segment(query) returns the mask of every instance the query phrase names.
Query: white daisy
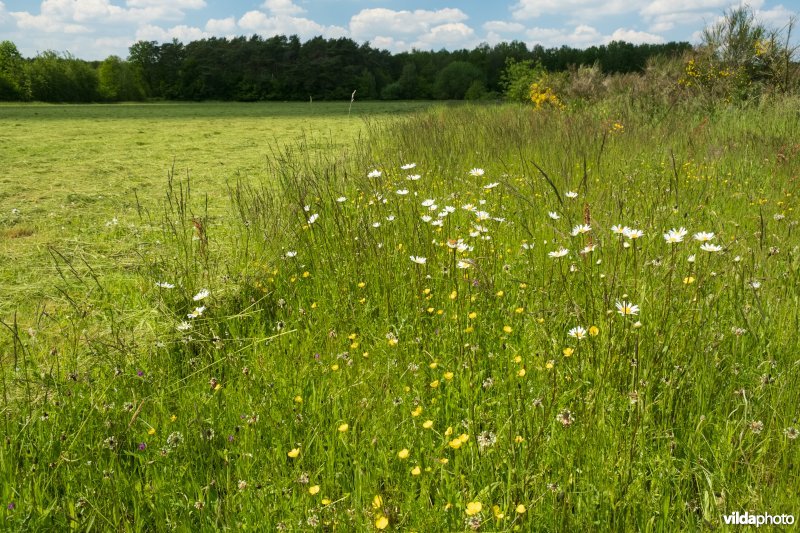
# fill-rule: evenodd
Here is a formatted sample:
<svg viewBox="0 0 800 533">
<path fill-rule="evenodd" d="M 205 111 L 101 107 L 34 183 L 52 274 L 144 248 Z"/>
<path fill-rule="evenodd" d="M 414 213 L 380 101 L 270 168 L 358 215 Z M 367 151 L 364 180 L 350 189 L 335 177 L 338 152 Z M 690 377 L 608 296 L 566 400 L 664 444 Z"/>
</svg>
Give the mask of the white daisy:
<svg viewBox="0 0 800 533">
<path fill-rule="evenodd" d="M 410 260 L 415 263 L 421 265 L 426 264 L 427 259 L 425 257 L 417 256 L 410 256 Z"/>
<path fill-rule="evenodd" d="M 548 253 L 548 256 L 552 258 L 560 258 L 565 256 L 568 254 L 569 250 L 562 247 L 560 249 L 556 251 L 552 251 Z"/>
<path fill-rule="evenodd" d="M 208 289 L 201 289 L 197 294 L 193 296 L 193 301 L 199 301 L 204 299 L 210 295 L 210 293 Z"/>
<path fill-rule="evenodd" d="M 485 173 L 484 169 L 479 168 L 474 168 L 469 171 L 470 176 L 477 177 L 483 176 Z"/>
</svg>

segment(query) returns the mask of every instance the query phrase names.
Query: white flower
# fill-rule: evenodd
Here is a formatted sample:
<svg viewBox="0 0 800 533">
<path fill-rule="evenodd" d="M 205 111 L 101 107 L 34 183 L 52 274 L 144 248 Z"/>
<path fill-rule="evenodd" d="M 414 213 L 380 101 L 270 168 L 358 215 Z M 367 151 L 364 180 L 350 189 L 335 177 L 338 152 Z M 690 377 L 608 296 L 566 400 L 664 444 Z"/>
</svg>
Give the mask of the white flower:
<svg viewBox="0 0 800 533">
<path fill-rule="evenodd" d="M 427 259 L 425 257 L 417 256 L 410 256 L 410 260 L 415 263 L 421 265 L 426 264 Z"/>
<path fill-rule="evenodd" d="M 406 189 L 401 189 L 396 191 L 396 194 L 399 195 L 403 196 L 408 194 L 410 192 Z"/>
<path fill-rule="evenodd" d="M 469 171 L 470 176 L 477 177 L 483 176 L 485 173 L 484 169 L 479 168 L 474 168 Z"/>
<path fill-rule="evenodd" d="M 558 213 L 554 212 L 550 211 L 552 212 L 548 212 L 548 216 L 553 220 L 558 220 L 560 219 L 560 215 Z"/>
<path fill-rule="evenodd" d="M 429 207 L 435 205 L 435 200 L 433 199 L 426 199 L 420 204 L 424 207 Z"/>
<path fill-rule="evenodd" d="M 471 260 L 465 259 L 463 260 L 459 260 L 457 263 L 457 268 L 462 269 L 467 269 L 472 267 L 472 263 Z"/>
<path fill-rule="evenodd" d="M 560 258 L 565 256 L 568 254 L 569 250 L 562 247 L 560 249 L 556 251 L 552 251 L 548 253 L 548 256 L 552 258 Z"/>
<path fill-rule="evenodd" d="M 525 250 L 529 250 L 533 248 L 534 245 L 526 242 L 524 242 L 521 244 L 521 248 Z"/>
<path fill-rule="evenodd" d="M 499 185 L 499 182 L 494 182 L 483 186 L 483 189 L 488 190 L 494 188 Z"/>
<path fill-rule="evenodd" d="M 476 209 L 476 207 L 474 205 L 470 203 L 471 204 L 466 204 L 462 205 L 461 209 L 468 211 L 475 211 Z"/>
<path fill-rule="evenodd" d="M 374 222 L 372 225 L 373 228 L 379 228 L 381 224 L 380 222 Z"/>
<path fill-rule="evenodd" d="M 568 335 L 579 340 L 586 338 L 587 333 L 586 329 L 580 326 L 577 326 L 572 328 L 568 331 Z"/>
<path fill-rule="evenodd" d="M 416 167 L 416 163 L 407 163 L 409 164 L 405 164 L 400 167 L 403 170 L 408 170 Z"/>
<path fill-rule="evenodd" d="M 416 181 L 420 179 L 421 177 L 421 175 L 416 174 L 414 175 L 408 175 L 406 179 L 412 181 Z"/>
<path fill-rule="evenodd" d="M 734 257 L 733 261 L 737 263 L 741 261 L 741 256 L 738 256 L 738 255 Z"/>
<path fill-rule="evenodd" d="M 483 221 L 487 220 L 491 218 L 489 213 L 485 211 L 476 211 L 475 214 L 478 221 Z"/>
<path fill-rule="evenodd" d="M 625 227 L 623 230 L 623 235 L 628 238 L 632 240 L 642 237 L 644 233 L 642 230 Z"/>
<path fill-rule="evenodd" d="M 492 220 L 497 221 L 495 222 L 501 223 L 505 222 L 505 218 L 503 217 L 493 217 Z"/>
<path fill-rule="evenodd" d="M 342 203 L 347 201 L 347 198 L 345 196 L 341 196 L 336 199 L 336 200 L 338 203 Z"/>
<path fill-rule="evenodd" d="M 565 193 L 566 198 L 567 197 L 573 199 L 578 197 L 578 193 L 573 191 L 569 191 Z"/>
<path fill-rule="evenodd" d="M 296 251 L 288 251 L 285 253 L 285 257 L 290 258 L 296 257 L 297 253 Z"/>
<path fill-rule="evenodd" d="M 640 310 L 638 305 L 635 305 L 627 301 L 623 300 L 624 301 L 616 301 L 616 307 L 619 313 L 624 316 L 631 315 L 637 315 Z"/>
<path fill-rule="evenodd" d="M 456 211 L 456 208 L 452 206 L 445 206 L 444 209 L 447 213 L 452 213 Z"/>
<path fill-rule="evenodd" d="M 665 241 L 669 244 L 674 244 L 682 242 L 684 238 L 688 233 L 688 232 L 685 228 L 681 227 L 680 229 L 672 229 L 667 233 L 663 235 Z"/>
<path fill-rule="evenodd" d="M 313 224 L 319 217 L 319 214 L 315 214 L 317 213 L 313 214 L 309 217 L 308 222 L 309 225 Z"/>
<path fill-rule="evenodd" d="M 714 244 L 708 242 L 704 242 L 700 247 L 701 250 L 711 253 L 719 252 L 722 250 L 722 246 Z"/>
<path fill-rule="evenodd" d="M 441 210 L 437 215 L 438 218 L 443 218 L 447 217 L 449 213 L 445 210 Z"/>
<path fill-rule="evenodd" d="M 382 172 L 376 169 L 374 169 L 368 173 L 368 177 L 371 178 L 377 178 L 381 176 L 382 174 Z"/>
<path fill-rule="evenodd" d="M 192 327 L 191 323 L 184 321 L 183 321 L 177 325 L 176 328 L 179 331 L 186 331 L 192 328 Z"/>
<path fill-rule="evenodd" d="M 698 241 L 702 242 L 706 242 L 712 240 L 715 236 L 716 235 L 712 232 L 698 232 L 693 235 L 693 238 Z"/>
<path fill-rule="evenodd" d="M 436 226 L 441 227 L 443 224 L 443 220 L 439 219 L 432 221 L 431 224 L 432 226 Z"/>
<path fill-rule="evenodd" d="M 687 261 L 690 263 L 694 263 L 695 261 L 695 254 L 691 254 L 693 255 L 688 256 Z"/>
<path fill-rule="evenodd" d="M 433 218 L 427 215 L 423 215 L 422 217 L 421 215 L 421 220 L 426 223 L 430 222 L 432 219 Z"/>
<path fill-rule="evenodd" d="M 208 289 L 202 289 L 193 297 L 193 301 L 199 301 L 204 299 L 210 295 L 210 293 Z"/>
<path fill-rule="evenodd" d="M 192 312 L 187 315 L 187 318 L 196 318 L 202 315 L 206 308 L 205 306 L 199 306 L 201 307 L 196 307 Z"/>
<path fill-rule="evenodd" d="M 585 255 L 594 251 L 596 247 L 595 245 L 588 245 L 579 252 L 583 255 Z"/>
<path fill-rule="evenodd" d="M 587 224 L 579 224 L 574 227 L 571 233 L 572 236 L 576 236 L 579 234 L 583 234 L 587 233 L 591 230 L 591 226 Z"/>
<path fill-rule="evenodd" d="M 619 225 L 615 225 L 611 227 L 611 231 L 616 234 L 623 234 L 625 228 L 623 226 Z"/>
<path fill-rule="evenodd" d="M 175 285 L 167 282 L 156 282 L 155 285 L 160 288 L 167 289 L 172 289 L 176 286 Z"/>
<path fill-rule="evenodd" d="M 390 215 L 386 217 L 387 222 L 388 221 L 391 222 L 395 220 L 395 216 L 394 215 Z"/>
<path fill-rule="evenodd" d="M 309 205 L 305 205 L 303 209 L 304 209 L 305 212 L 309 212 L 310 211 L 310 207 Z"/>
<path fill-rule="evenodd" d="M 750 283 L 750 285 L 752 288 L 757 290 L 758 289 L 761 287 L 761 282 L 760 282 L 756 280 L 752 280 Z"/>
</svg>

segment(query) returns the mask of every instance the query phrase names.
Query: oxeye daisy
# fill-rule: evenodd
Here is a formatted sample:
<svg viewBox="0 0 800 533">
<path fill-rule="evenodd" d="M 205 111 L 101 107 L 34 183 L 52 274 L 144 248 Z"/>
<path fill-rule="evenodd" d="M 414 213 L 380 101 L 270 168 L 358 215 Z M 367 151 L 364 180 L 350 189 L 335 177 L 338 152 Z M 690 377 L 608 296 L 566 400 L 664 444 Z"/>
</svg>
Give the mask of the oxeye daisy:
<svg viewBox="0 0 800 533">
<path fill-rule="evenodd" d="M 399 195 L 403 196 L 408 194 L 410 192 L 406 189 L 401 189 L 396 191 L 396 194 Z"/>
<path fill-rule="evenodd" d="M 425 257 L 419 256 L 412 256 L 414 255 L 410 256 L 410 260 L 415 263 L 421 265 L 426 264 L 427 259 Z"/>
<path fill-rule="evenodd" d="M 313 214 L 308 218 L 308 224 L 310 225 L 312 224 L 319 218 L 319 214 L 315 214 L 317 213 Z"/>
<path fill-rule="evenodd" d="M 624 316 L 633 315 L 637 315 L 640 310 L 638 305 L 635 305 L 627 301 L 623 300 L 624 301 L 617 301 L 616 304 L 617 311 Z"/>
<path fill-rule="evenodd" d="M 688 232 L 685 228 L 681 227 L 680 229 L 672 229 L 667 233 L 663 235 L 665 240 L 669 244 L 673 244 L 682 242 L 684 238 L 688 233 Z"/>
<path fill-rule="evenodd" d="M 712 240 L 715 236 L 716 235 L 712 232 L 698 232 L 693 235 L 693 238 L 698 241 L 702 242 L 706 242 Z"/>
<path fill-rule="evenodd" d="M 587 233 L 591 231 L 591 226 L 588 224 L 580 224 L 575 226 L 572 230 L 571 235 L 574 236 Z"/>
<path fill-rule="evenodd" d="M 568 335 L 579 340 L 585 339 L 587 333 L 586 329 L 580 326 L 576 326 L 569 330 Z"/>
<path fill-rule="evenodd" d="M 611 227 L 611 231 L 616 234 L 623 234 L 625 229 L 623 226 L 619 225 L 614 225 Z"/>
<path fill-rule="evenodd" d="M 574 191 L 569 191 L 565 193 L 565 197 L 573 199 L 578 197 L 578 193 Z"/>
<path fill-rule="evenodd" d="M 569 250 L 562 247 L 560 249 L 556 251 L 552 251 L 548 253 L 548 256 L 552 258 L 560 258 L 566 256 L 569 252 Z"/>
<path fill-rule="evenodd" d="M 400 167 L 403 170 L 409 170 L 416 167 L 416 163 L 407 163 L 409 164 L 405 164 Z"/>
<path fill-rule="evenodd" d="M 625 227 L 622 232 L 624 236 L 632 240 L 642 237 L 645 234 L 642 230 Z"/>
<path fill-rule="evenodd" d="M 416 174 L 414 175 L 408 175 L 406 179 L 410 181 L 416 181 L 420 179 L 421 177 L 421 175 Z"/>
<path fill-rule="evenodd" d="M 552 212 L 548 212 L 548 216 L 553 220 L 558 220 L 561 218 L 559 214 L 551 211 Z"/>
<path fill-rule="evenodd" d="M 175 288 L 175 285 L 167 282 L 156 282 L 155 285 L 160 288 L 167 289 L 171 289 Z"/>
<path fill-rule="evenodd" d="M 482 176 L 486 173 L 483 169 L 479 168 L 472 168 L 469 172 L 470 175 L 474 177 L 478 177 Z"/>
<path fill-rule="evenodd" d="M 722 246 L 714 244 L 708 242 L 704 242 L 700 247 L 701 250 L 711 253 L 718 252 L 722 251 Z"/>
<path fill-rule="evenodd" d="M 374 169 L 368 173 L 368 177 L 371 178 L 377 178 L 381 176 L 382 174 L 382 172 L 376 169 Z"/>
<path fill-rule="evenodd" d="M 193 296 L 193 301 L 199 301 L 204 299 L 210 295 L 210 293 L 208 289 L 201 289 L 197 294 Z"/>
<path fill-rule="evenodd" d="M 494 188 L 499 185 L 499 182 L 494 182 L 483 186 L 483 189 L 488 190 Z"/>
</svg>

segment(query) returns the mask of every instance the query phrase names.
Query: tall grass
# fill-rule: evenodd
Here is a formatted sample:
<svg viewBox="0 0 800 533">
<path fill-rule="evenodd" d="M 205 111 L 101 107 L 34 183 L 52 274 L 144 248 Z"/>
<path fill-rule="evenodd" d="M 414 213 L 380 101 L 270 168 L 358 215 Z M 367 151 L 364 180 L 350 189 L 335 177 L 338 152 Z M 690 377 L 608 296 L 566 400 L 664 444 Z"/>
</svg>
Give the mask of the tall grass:
<svg viewBox="0 0 800 533">
<path fill-rule="evenodd" d="M 5 444 L 0 448 L 0 496 L 7 527 L 141 530 L 230 528 L 351 531 L 378 528 L 421 531 L 644 530 L 706 529 L 732 511 L 796 513 L 797 412 L 798 246 L 795 209 L 798 117 L 787 103 L 706 117 L 678 110 L 652 118 L 624 106 L 600 105 L 572 112 L 536 111 L 517 106 L 440 108 L 389 124 L 375 124 L 350 151 L 322 157 L 301 144 L 273 152 L 262 183 L 241 181 L 230 187 L 232 222 L 215 224 L 186 183 L 172 182 L 159 234 L 142 243 L 138 286 L 69 293 L 75 312 L 55 318 L 71 342 L 48 358 L 36 338 L 13 327 L 15 352 L 59 364 L 50 368 L 3 359 Z M 685 226 L 684 241 L 669 245 L 662 234 Z M 714 232 L 706 245 L 705 252 L 693 234 Z"/>
</svg>

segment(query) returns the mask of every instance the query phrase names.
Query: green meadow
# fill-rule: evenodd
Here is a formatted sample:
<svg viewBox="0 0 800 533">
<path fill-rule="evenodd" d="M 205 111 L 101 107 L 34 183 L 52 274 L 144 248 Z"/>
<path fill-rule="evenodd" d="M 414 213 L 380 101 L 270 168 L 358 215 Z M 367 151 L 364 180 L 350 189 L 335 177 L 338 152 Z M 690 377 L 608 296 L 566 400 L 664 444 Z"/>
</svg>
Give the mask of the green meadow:
<svg viewBox="0 0 800 533">
<path fill-rule="evenodd" d="M 800 427 L 798 175 L 800 168 L 800 101 L 787 95 L 740 107 L 658 106 L 617 97 L 565 108 L 507 104 L 445 106 L 414 103 L 350 103 L 224 104 L 158 104 L 95 106 L 0 105 L 0 395 L 0 528 L 17 531 L 217 531 L 698 531 L 723 528 L 730 513 L 800 515 Z"/>
</svg>

